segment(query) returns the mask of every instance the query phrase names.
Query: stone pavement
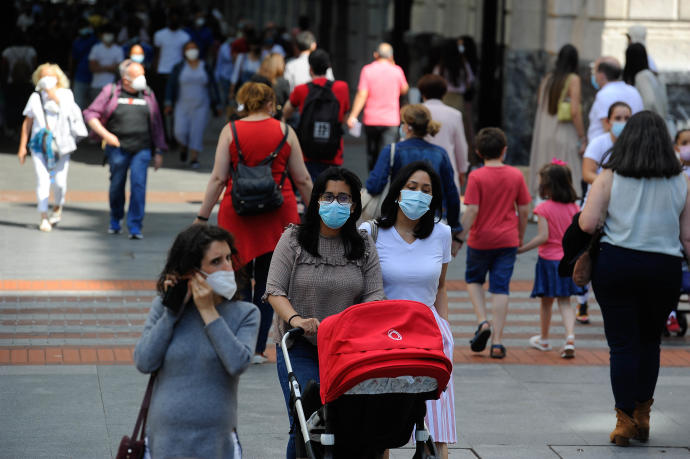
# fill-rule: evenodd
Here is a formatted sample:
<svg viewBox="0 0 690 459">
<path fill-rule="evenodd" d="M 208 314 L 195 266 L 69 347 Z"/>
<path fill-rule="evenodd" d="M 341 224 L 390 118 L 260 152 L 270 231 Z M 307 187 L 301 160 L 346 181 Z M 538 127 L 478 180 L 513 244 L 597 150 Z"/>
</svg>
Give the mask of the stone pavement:
<svg viewBox="0 0 690 459">
<path fill-rule="evenodd" d="M 210 169 L 217 123 L 210 126 L 201 171 L 186 170 L 172 154 L 161 171 L 150 173 L 143 241 L 129 241 L 125 235 L 105 235 L 108 221 L 107 191 L 108 173 L 100 164 L 101 153 L 87 145 L 80 149 L 71 162 L 67 202 L 62 223 L 50 234 L 37 231 L 38 216 L 35 210 L 35 180 L 31 163 L 19 168 L 12 145 L 0 144 L 0 298 L 0 433 L 1 457 L 64 457 L 89 458 L 114 457 L 120 436 L 131 431 L 147 379 L 131 366 L 131 351 L 139 335 L 153 295 L 155 277 L 161 269 L 171 240 L 196 215 Z M 463 283 L 465 250 L 449 266 L 450 319 L 455 337 L 455 389 L 459 442 L 451 451 L 451 457 L 589 457 L 690 457 L 690 371 L 690 340 L 675 337 L 664 340 L 661 374 L 653 414 L 652 434 L 649 445 L 623 450 L 607 445 L 607 436 L 613 425 L 613 403 L 608 380 L 608 357 L 599 310 L 592 304 L 592 325 L 577 327 L 577 357 L 571 361 L 561 360 L 556 351 L 542 353 L 527 346 L 528 337 L 538 332 L 538 301 L 528 298 L 537 251 L 518 257 L 505 340 L 509 356 L 501 363 L 469 351 L 467 343 L 477 325 Z M 282 455 L 287 430 L 285 410 L 273 363 L 251 367 L 241 379 L 240 434 L 246 457 L 270 458 Z M 365 179 L 363 141 L 347 140 L 346 164 Z M 554 314 L 553 341 L 557 345 L 563 333 L 558 314 Z M 410 450 L 393 451 L 391 457 L 412 457 Z M 536 227 L 530 224 L 528 235 L 534 234 Z"/>
</svg>

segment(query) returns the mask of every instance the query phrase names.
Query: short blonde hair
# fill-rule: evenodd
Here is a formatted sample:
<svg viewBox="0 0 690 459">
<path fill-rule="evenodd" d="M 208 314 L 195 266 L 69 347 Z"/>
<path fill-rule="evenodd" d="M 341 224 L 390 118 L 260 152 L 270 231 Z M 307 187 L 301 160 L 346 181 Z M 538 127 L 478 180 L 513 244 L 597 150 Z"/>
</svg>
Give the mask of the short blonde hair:
<svg viewBox="0 0 690 459">
<path fill-rule="evenodd" d="M 441 126 L 439 122 L 432 120 L 430 112 L 427 107 L 422 104 L 405 105 L 401 111 L 401 118 L 403 122 L 412 128 L 414 135 L 421 137 L 428 135 L 435 136 L 439 131 Z"/>
<path fill-rule="evenodd" d="M 275 94 L 272 88 L 265 84 L 250 81 L 242 85 L 236 97 L 237 102 L 244 105 L 246 111 L 250 113 L 261 110 L 269 102 L 273 102 L 274 108 L 276 103 Z"/>
<path fill-rule="evenodd" d="M 57 76 L 58 81 L 56 86 L 59 88 L 64 88 L 68 89 L 70 86 L 69 80 L 58 64 L 50 63 L 46 62 L 38 66 L 32 75 L 32 82 L 34 86 L 37 85 L 41 77 L 40 75 L 44 69 L 50 69 L 54 71 Z"/>
</svg>

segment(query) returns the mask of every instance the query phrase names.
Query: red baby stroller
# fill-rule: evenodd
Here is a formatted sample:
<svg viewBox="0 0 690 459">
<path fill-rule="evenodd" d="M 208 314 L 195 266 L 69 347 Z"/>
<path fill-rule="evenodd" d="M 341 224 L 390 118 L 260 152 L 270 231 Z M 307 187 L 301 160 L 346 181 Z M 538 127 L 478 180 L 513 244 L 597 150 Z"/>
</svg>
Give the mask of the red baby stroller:
<svg viewBox="0 0 690 459">
<path fill-rule="evenodd" d="M 295 420 L 299 420 L 300 430 L 305 449 L 301 455 L 313 458 L 378 458 L 385 449 L 401 447 L 407 443 L 416 426 L 416 459 L 436 457 L 435 447 L 424 425 L 426 411 L 425 400 L 438 399 L 447 386 L 452 370 L 452 363 L 444 353 L 441 333 L 433 313 L 428 306 L 415 301 L 389 300 L 354 305 L 339 314 L 327 318 L 321 322 L 318 333 L 320 387 L 311 381 L 302 395 L 290 363 L 286 342 L 289 336 L 304 333 L 300 328 L 285 333 L 281 345 L 289 376 Z M 309 392 L 316 394 L 317 389 L 321 393 L 314 406 L 309 406 Z M 297 441 L 299 458 L 301 442 Z M 430 453 L 425 452 L 425 443 Z"/>
</svg>

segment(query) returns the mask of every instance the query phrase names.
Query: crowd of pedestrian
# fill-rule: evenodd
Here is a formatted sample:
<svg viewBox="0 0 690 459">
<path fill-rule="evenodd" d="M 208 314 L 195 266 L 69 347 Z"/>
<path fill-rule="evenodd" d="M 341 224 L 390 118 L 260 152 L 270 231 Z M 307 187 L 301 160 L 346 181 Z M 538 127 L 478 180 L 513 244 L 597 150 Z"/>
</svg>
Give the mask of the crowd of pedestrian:
<svg viewBox="0 0 690 459">
<path fill-rule="evenodd" d="M 565 256 L 564 235 L 569 231 L 598 235 L 591 277 L 611 353 L 611 379 L 618 422 L 610 440 L 619 445 L 649 438 L 649 417 L 659 365 L 660 337 L 680 291 L 681 261 L 690 248 L 689 131 L 680 131 L 672 142 L 664 118 L 669 114 L 666 93 L 636 28 L 631 33 L 624 66 L 607 55 L 592 62 L 590 84 L 597 91 L 585 126 L 578 52 L 572 45 L 565 45 L 539 87 L 529 176 L 504 163 L 509 141 L 501 129 L 487 126 L 474 135 L 471 108 L 477 84 L 476 47 L 469 36 L 445 41 L 434 70 L 417 81 L 423 104 L 399 105 L 410 86 L 391 45 L 382 41 L 361 71 L 352 105 L 348 83 L 333 73 L 330 57 L 308 29 L 289 31 L 270 23 L 260 32 L 248 21 L 231 27 L 217 10 L 163 8 L 162 2 L 123 2 L 108 8 L 71 5 L 61 10 L 40 2 L 20 10 L 15 43 L 3 51 L 2 80 L 5 96 L 5 128 L 19 128 L 18 158 L 22 165 L 30 152 L 36 173 L 40 231 L 48 232 L 62 220 L 70 156 L 89 129 L 101 141 L 110 170 L 110 235 L 122 233 L 128 172 L 132 192 L 125 220 L 130 239 L 142 240 L 148 166 L 159 168 L 170 145 L 176 144 L 180 160 L 195 169 L 204 161 L 204 132 L 210 116 L 225 116 L 230 120 L 220 133 L 204 198 L 193 225 L 177 235 L 160 276 L 156 297 L 134 355 L 138 370 L 156 375 L 146 436 L 151 456 L 236 457 L 242 453 L 237 432 L 237 382 L 250 362 L 262 364 L 271 326 L 281 335 L 296 326 L 306 333 L 289 343 L 292 371 L 302 385 L 320 378 L 316 336 L 321 321 L 357 303 L 387 299 L 420 301 L 431 309 L 441 332 L 444 354 L 452 361 L 455 344 L 449 323 L 446 270 L 464 243 L 467 247 L 465 281 L 478 323 L 469 348 L 500 360 L 509 353 L 502 339 L 509 308 L 510 283 L 517 255 L 539 247 L 532 296 L 540 298 L 541 331 L 528 341 L 536 350 L 550 351 L 549 331 L 554 300 L 559 304 L 565 331 L 560 357 L 575 358 L 575 321 L 587 323 L 587 287 L 577 286 L 558 266 Z M 452 379 L 438 400 L 427 401 L 427 423 L 442 457 L 448 457 L 448 445 L 457 442 Z M 364 126 L 369 176 L 365 183 L 344 167 L 343 124 L 354 134 Z M 278 350 L 277 371 L 291 425 L 286 457 L 295 457 L 295 421 L 291 408 L 288 366 Z M 380 202 L 374 217 L 362 222 L 363 196 Z M 537 222 L 537 235 L 524 241 L 530 210 Z M 44 30 L 56 43 L 28 40 L 34 30 Z M 490 320 L 483 287 L 488 276 L 492 307 Z M 219 199 L 218 227 L 206 226 Z M 470 172 L 470 152 L 482 162 Z M 570 297 L 579 295 L 575 312 Z M 52 186 L 55 202 L 48 206 Z"/>
</svg>

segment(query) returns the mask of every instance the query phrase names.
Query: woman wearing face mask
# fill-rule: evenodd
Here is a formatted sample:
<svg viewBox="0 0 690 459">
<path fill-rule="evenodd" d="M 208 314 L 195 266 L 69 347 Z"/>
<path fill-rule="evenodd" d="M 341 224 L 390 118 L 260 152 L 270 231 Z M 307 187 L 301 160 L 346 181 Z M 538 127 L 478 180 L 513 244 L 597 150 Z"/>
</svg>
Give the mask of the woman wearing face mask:
<svg viewBox="0 0 690 459">
<path fill-rule="evenodd" d="M 234 122 L 235 132 L 229 124 L 222 130 L 219 139 L 212 173 L 207 186 L 203 203 L 199 211 L 197 222 L 207 221 L 224 189 L 225 191 L 218 215 L 219 225 L 232 233 L 236 238 L 239 251 L 240 267 L 238 277 L 239 290 L 243 299 L 254 302 L 261 310 L 261 325 L 254 360 L 258 364 L 266 360 L 263 355 L 274 311 L 263 299 L 271 256 L 286 226 L 299 222 L 296 199 L 293 189 L 293 182 L 308 206 L 312 189 L 312 183 L 304 162 L 301 149 L 295 132 L 287 125 L 273 118 L 275 99 L 272 89 L 263 83 L 246 83 L 238 94 L 238 99 L 246 108 L 249 116 Z M 287 139 L 271 164 L 272 177 L 278 186 L 282 183 L 283 204 L 276 209 L 253 215 L 238 215 L 233 206 L 231 196 L 233 184 L 230 171 L 236 169 L 239 162 L 238 142 L 242 153 L 242 163 L 251 167 L 258 165 L 280 146 L 287 129 Z M 287 180 L 287 173 L 292 180 Z"/>
<path fill-rule="evenodd" d="M 392 168 L 390 163 L 391 145 L 384 146 L 379 155 L 377 161 L 366 182 L 366 189 L 372 196 L 382 193 L 390 177 L 395 177 L 402 167 L 412 162 L 422 160 L 428 161 L 439 174 L 441 179 L 441 192 L 443 197 L 441 206 L 454 235 L 452 251 L 454 257 L 462 244 L 459 240 L 455 240 L 455 236 L 461 232 L 459 191 L 455 185 L 453 168 L 447 152 L 441 147 L 432 144 L 423 139 L 427 135 L 435 136 L 440 131 L 440 124 L 432 119 L 428 108 L 422 104 L 404 106 L 401 111 L 402 129 L 405 139 L 395 145 L 395 150 Z"/>
<path fill-rule="evenodd" d="M 448 302 L 445 281 L 448 264 L 451 260 L 451 229 L 440 221 L 442 198 L 440 177 L 427 161 L 416 161 L 405 166 L 396 175 L 382 204 L 382 216 L 375 221 L 362 223 L 361 227 L 374 236 L 380 262 L 386 298 L 418 301 L 427 305 L 433 311 L 442 333 L 445 353 L 452 362 L 453 354 L 453 336 L 448 320 Z M 426 422 L 442 458 L 448 458 L 447 444 L 457 442 L 455 420 L 453 382 L 451 377 L 448 387 L 439 400 L 428 400 Z"/>
<path fill-rule="evenodd" d="M 193 169 L 198 169 L 200 165 L 198 159 L 199 155 L 203 148 L 203 135 L 208 119 L 209 107 L 217 117 L 219 98 L 212 67 L 199 59 L 199 50 L 195 42 L 189 41 L 183 48 L 184 60 L 174 67 L 167 83 L 164 112 L 168 115 L 174 111 L 174 135 L 180 146 L 180 161 L 187 162 L 187 150 L 191 154 L 190 165 Z"/>
<path fill-rule="evenodd" d="M 379 261 L 374 243 L 366 232 L 356 229 L 356 222 L 361 213 L 361 183 L 355 174 L 345 168 L 331 167 L 319 175 L 313 189 L 303 224 L 287 227 L 273 253 L 264 295 L 275 311 L 280 338 L 290 328 L 299 327 L 305 329 L 305 335 L 288 344 L 293 371 L 302 387 L 310 380 L 319 381 L 319 369 L 316 336 L 320 321 L 329 316 L 338 313 L 353 304 L 384 299 Z M 290 394 L 287 371 L 281 350 L 277 348 L 277 370 L 292 427 L 293 420 L 289 404 Z M 287 449 L 287 458 L 295 458 L 295 438 L 291 432 Z"/>
<path fill-rule="evenodd" d="M 20 164 L 24 164 L 29 148 L 31 152 L 38 183 L 36 190 L 41 221 L 39 227 L 40 231 L 49 232 L 61 219 L 63 206 L 65 201 L 70 154 L 76 150 L 76 142 L 88 134 L 83 121 L 81 111 L 74 101 L 73 95 L 69 88 L 69 81 L 58 65 L 43 63 L 32 74 L 32 81 L 37 90 L 31 95 L 23 112 L 25 118 L 21 128 L 18 155 Z M 54 191 L 54 203 L 52 214 L 48 215 L 51 186 Z"/>
<path fill-rule="evenodd" d="M 159 296 L 155 298 L 141 336 L 134 350 L 134 363 L 141 373 L 157 372 L 146 425 L 147 449 L 151 457 L 204 457 L 231 458 L 242 457 L 237 432 L 237 394 L 239 377 L 250 363 L 259 325 L 259 313 L 253 304 L 235 300 L 236 289 L 233 268 L 237 253 L 232 235 L 219 227 L 193 224 L 178 235 L 169 251 L 167 261 L 157 283 Z M 168 289 L 179 287 L 179 283 L 186 283 L 187 289 L 174 301 L 165 295 Z"/>
</svg>

